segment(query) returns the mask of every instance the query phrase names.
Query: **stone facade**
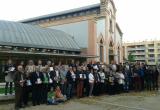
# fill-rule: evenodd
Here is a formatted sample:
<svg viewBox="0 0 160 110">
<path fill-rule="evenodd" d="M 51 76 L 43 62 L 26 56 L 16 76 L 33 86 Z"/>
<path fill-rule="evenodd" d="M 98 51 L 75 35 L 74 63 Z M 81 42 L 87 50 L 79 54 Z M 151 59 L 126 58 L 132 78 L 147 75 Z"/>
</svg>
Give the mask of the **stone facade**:
<svg viewBox="0 0 160 110">
<path fill-rule="evenodd" d="M 51 15 L 46 17 L 47 16 L 42 16 L 38 18 L 27 20 L 22 21 L 23 23 L 27 23 L 42 26 L 40 27 L 51 28 L 61 30 L 74 36 L 74 38 L 79 44 L 79 45 L 82 49 L 82 54 L 88 56 L 92 56 L 94 57 L 88 59 L 88 61 L 100 61 L 109 64 L 114 59 L 117 63 L 122 62 L 123 62 L 122 47 L 122 35 L 123 35 L 117 23 L 116 22 L 116 9 L 113 0 L 100 0 L 100 4 L 98 4 L 73 10 L 71 10 L 67 12 L 56 14 Z"/>
</svg>

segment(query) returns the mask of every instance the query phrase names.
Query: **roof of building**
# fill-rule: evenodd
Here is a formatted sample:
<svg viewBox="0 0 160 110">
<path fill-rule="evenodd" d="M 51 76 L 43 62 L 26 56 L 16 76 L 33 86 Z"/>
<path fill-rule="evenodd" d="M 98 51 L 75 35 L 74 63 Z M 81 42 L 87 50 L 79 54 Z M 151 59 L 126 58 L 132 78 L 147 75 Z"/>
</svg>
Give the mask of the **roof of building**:
<svg viewBox="0 0 160 110">
<path fill-rule="evenodd" d="M 22 20 L 19 22 L 25 23 L 34 21 L 39 20 L 50 18 L 57 16 L 60 16 L 72 13 L 74 13 L 78 12 L 92 9 L 96 8 L 100 8 L 100 3 L 96 4 L 95 4 L 87 6 L 82 7 L 69 10 L 55 13 L 45 15 L 36 17 L 23 20 Z"/>
<path fill-rule="evenodd" d="M 80 49 L 78 45 L 74 39 L 73 40 L 72 36 L 62 31 L 57 30 L 53 29 L 44 28 L 36 26 L 20 23 L 16 22 L 6 21 L 0 21 L 0 45 L 11 46 L 29 47 L 36 48 L 57 49 L 60 50 L 80 51 Z"/>
<path fill-rule="evenodd" d="M 116 23 L 116 26 L 118 30 L 122 37 L 123 33 L 118 23 Z"/>
</svg>

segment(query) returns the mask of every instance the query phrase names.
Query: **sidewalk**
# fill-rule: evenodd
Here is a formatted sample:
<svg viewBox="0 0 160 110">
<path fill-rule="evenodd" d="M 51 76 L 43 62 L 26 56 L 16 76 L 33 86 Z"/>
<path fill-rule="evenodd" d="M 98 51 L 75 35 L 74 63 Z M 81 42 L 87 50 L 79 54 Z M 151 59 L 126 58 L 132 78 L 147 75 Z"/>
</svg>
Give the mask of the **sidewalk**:
<svg viewBox="0 0 160 110">
<path fill-rule="evenodd" d="M 9 95 L 0 94 L 0 101 L 2 101 L 13 100 L 15 96 L 14 94 L 12 95 L 9 94 Z"/>
</svg>

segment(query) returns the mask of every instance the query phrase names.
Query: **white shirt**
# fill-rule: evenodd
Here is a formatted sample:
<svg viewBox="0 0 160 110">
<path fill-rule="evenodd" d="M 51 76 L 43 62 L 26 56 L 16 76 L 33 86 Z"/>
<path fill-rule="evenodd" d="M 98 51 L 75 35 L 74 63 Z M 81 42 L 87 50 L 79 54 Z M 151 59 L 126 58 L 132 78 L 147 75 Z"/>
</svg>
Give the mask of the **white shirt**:
<svg viewBox="0 0 160 110">
<path fill-rule="evenodd" d="M 89 73 L 89 83 L 94 83 L 94 77 L 92 73 Z"/>
<path fill-rule="evenodd" d="M 101 78 L 101 82 L 104 83 L 105 76 L 104 72 L 100 72 L 97 74 L 99 74 Z"/>
<path fill-rule="evenodd" d="M 124 84 L 124 80 L 125 78 L 123 73 L 119 73 L 119 84 Z"/>
</svg>

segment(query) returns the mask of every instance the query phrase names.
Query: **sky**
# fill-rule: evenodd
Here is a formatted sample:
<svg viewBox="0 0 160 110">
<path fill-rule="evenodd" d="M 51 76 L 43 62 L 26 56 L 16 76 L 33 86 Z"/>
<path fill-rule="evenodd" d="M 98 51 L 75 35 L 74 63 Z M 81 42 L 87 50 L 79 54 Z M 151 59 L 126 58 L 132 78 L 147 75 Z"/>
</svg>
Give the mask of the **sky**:
<svg viewBox="0 0 160 110">
<path fill-rule="evenodd" d="M 140 41 L 147 40 L 160 40 L 160 11 L 159 13 L 160 8 L 159 3 L 160 5 L 160 0 L 114 0 L 117 10 L 117 16 L 116 18 L 119 25 L 123 33 L 123 41 L 126 42 Z M 95 4 L 100 2 L 100 0 L 0 0 L 0 20 L 4 20 L 15 21 L 21 20 L 38 16 L 57 12 L 70 9 L 88 5 Z"/>
</svg>

